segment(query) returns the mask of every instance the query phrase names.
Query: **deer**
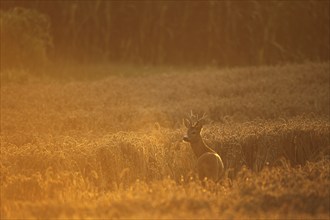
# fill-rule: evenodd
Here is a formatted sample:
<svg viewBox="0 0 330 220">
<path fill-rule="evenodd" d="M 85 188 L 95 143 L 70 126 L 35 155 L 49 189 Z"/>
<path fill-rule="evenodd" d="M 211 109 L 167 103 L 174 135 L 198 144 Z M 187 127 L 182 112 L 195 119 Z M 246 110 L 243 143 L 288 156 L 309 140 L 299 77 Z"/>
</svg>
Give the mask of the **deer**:
<svg viewBox="0 0 330 220">
<path fill-rule="evenodd" d="M 197 168 L 198 176 L 201 181 L 206 179 L 214 181 L 212 182 L 217 182 L 221 179 L 224 174 L 224 166 L 221 158 L 219 154 L 214 151 L 213 149 L 206 145 L 201 136 L 201 131 L 206 122 L 206 117 L 205 113 L 201 118 L 191 112 L 190 117 L 184 119 L 184 124 L 187 129 L 187 133 L 183 136 L 183 141 L 190 143 L 190 145 L 194 153 L 197 158 Z"/>
</svg>

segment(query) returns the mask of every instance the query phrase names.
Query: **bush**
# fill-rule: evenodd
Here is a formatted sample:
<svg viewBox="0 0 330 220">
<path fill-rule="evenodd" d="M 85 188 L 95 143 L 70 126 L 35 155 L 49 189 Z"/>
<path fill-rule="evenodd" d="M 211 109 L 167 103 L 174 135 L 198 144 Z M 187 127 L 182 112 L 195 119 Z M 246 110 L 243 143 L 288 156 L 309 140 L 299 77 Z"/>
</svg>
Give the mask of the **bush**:
<svg viewBox="0 0 330 220">
<path fill-rule="evenodd" d="M 48 60 L 47 51 L 52 45 L 52 38 L 50 32 L 50 23 L 48 17 L 35 10 L 20 8 L 16 8 L 6 11 L 0 11 L 0 19 L 1 29 L 0 33 L 1 43 L 1 72 L 10 69 L 18 69 L 35 70 L 46 64 Z"/>
</svg>

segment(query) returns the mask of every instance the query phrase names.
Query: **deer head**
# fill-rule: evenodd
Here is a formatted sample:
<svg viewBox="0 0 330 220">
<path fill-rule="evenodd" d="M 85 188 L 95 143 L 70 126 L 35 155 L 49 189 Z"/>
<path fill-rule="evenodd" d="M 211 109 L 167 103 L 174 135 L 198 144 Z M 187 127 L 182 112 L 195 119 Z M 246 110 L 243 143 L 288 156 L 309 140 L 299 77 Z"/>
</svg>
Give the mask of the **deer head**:
<svg viewBox="0 0 330 220">
<path fill-rule="evenodd" d="M 184 119 L 184 124 L 188 130 L 187 129 L 187 133 L 183 138 L 184 141 L 192 143 L 196 142 L 201 139 L 200 133 L 203 126 L 206 122 L 206 117 L 205 112 L 201 118 L 197 115 L 194 115 L 191 110 L 191 113 L 189 117 L 189 118 Z"/>
</svg>

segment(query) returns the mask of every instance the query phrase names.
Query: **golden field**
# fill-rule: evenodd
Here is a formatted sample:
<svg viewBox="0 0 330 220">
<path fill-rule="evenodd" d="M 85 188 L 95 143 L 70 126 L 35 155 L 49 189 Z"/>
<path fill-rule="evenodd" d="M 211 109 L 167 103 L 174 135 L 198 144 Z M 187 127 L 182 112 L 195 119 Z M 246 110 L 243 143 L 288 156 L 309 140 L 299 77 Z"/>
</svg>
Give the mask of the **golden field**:
<svg viewBox="0 0 330 220">
<path fill-rule="evenodd" d="M 213 218 L 228 219 L 251 218 L 291 218 L 328 219 L 330 215 L 330 163 L 329 106 L 330 94 L 329 63 L 308 63 L 277 66 L 221 69 L 211 67 L 194 69 L 161 67 L 97 66 L 65 68 L 59 69 L 61 77 L 33 77 L 24 72 L 3 73 L 1 85 L 1 219 L 68 219 L 151 218 L 157 219 L 182 218 Z M 209 121 L 202 133 L 205 142 L 219 153 L 225 163 L 226 175 L 219 183 L 208 182 L 202 183 L 195 177 L 195 157 L 188 144 L 181 141 L 185 131 L 182 120 L 191 110 L 199 114 L 206 112 Z M 92 78 L 95 74 L 107 77 Z"/>
</svg>

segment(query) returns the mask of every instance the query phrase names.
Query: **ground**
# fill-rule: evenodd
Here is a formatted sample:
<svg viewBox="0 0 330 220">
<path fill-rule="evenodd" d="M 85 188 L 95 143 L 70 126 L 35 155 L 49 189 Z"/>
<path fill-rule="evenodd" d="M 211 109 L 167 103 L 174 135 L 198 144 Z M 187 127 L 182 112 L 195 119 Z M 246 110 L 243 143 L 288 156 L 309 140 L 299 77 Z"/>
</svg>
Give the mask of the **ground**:
<svg viewBox="0 0 330 220">
<path fill-rule="evenodd" d="M 1 217 L 5 219 L 62 218 L 78 219 L 97 218 L 216 218 L 236 219 L 241 218 L 329 218 L 330 159 L 329 128 L 329 63 L 307 63 L 274 66 L 222 69 L 212 67 L 204 68 L 141 67 L 106 65 L 66 68 L 54 70 L 52 75 L 47 74 L 35 75 L 22 71 L 3 74 L 1 85 L 1 157 L 0 166 L 1 188 Z M 226 175 L 218 184 L 208 181 L 201 182 L 196 178 L 195 167 L 196 159 L 187 143 L 181 142 L 186 130 L 181 122 L 191 111 L 201 114 L 205 112 L 208 116 L 208 123 L 201 133 L 205 142 L 219 153 L 225 163 Z"/>
</svg>

